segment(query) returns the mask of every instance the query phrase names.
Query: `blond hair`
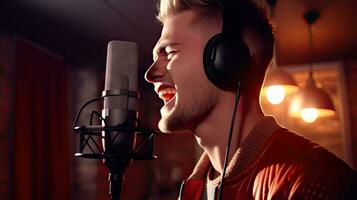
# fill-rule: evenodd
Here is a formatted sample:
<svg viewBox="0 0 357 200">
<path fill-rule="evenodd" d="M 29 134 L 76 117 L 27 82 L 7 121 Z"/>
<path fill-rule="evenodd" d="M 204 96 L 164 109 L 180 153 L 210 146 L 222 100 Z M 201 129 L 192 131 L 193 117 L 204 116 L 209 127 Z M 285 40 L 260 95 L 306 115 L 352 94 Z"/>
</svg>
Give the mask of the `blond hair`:
<svg viewBox="0 0 357 200">
<path fill-rule="evenodd" d="M 168 16 L 177 14 L 184 11 L 191 10 L 195 10 L 199 12 L 203 17 L 208 18 L 216 18 L 217 15 L 221 15 L 221 8 L 217 0 L 158 0 L 158 11 L 157 18 L 161 23 Z M 241 12 L 242 10 L 245 14 L 243 21 L 245 22 L 240 25 L 242 26 L 248 26 L 252 28 L 266 40 L 269 40 L 266 42 L 274 41 L 273 28 L 267 13 L 267 7 L 264 0 L 230 0 L 237 2 L 239 6 L 248 6 L 249 11 L 243 11 L 248 9 L 239 8 Z M 245 27 L 241 27 L 242 29 Z"/>
<path fill-rule="evenodd" d="M 254 32 L 254 36 L 256 40 L 260 45 L 255 51 L 252 56 L 254 57 L 256 66 L 254 69 L 255 77 L 254 81 L 261 80 L 261 84 L 264 79 L 265 72 L 271 62 L 274 40 L 273 27 L 268 16 L 267 7 L 264 0 L 231 0 L 239 6 L 239 12 L 243 12 L 244 19 L 236 19 L 241 21 L 237 25 L 241 30 L 248 28 Z M 184 11 L 191 10 L 196 10 L 204 18 L 213 19 L 217 19 L 217 16 L 221 16 L 222 12 L 221 8 L 217 0 L 159 0 L 158 5 L 158 11 L 157 18 L 160 22 L 164 21 L 165 17 L 175 15 Z"/>
<path fill-rule="evenodd" d="M 162 22 L 163 20 L 166 16 L 174 15 L 183 11 L 189 10 L 208 11 L 220 10 L 219 6 L 217 2 L 213 0 L 160 0 L 158 4 L 158 10 L 157 19 Z"/>
</svg>

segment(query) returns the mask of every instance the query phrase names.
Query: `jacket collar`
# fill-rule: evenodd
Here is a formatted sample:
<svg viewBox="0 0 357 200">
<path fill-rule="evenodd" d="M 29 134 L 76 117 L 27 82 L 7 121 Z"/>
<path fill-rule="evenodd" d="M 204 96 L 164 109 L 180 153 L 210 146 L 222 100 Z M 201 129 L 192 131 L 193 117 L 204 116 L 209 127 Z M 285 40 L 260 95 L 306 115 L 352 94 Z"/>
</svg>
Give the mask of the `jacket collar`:
<svg viewBox="0 0 357 200">
<path fill-rule="evenodd" d="M 248 135 L 244 142 L 237 150 L 233 156 L 227 167 L 225 177 L 226 178 L 240 174 L 257 156 L 262 149 L 264 145 L 268 140 L 271 135 L 279 129 L 283 129 L 276 121 L 272 116 L 267 116 L 257 123 Z M 207 154 L 204 152 L 197 163 L 192 173 L 188 179 L 195 179 L 193 180 L 202 179 L 206 179 L 208 171 L 211 166 L 211 163 Z"/>
</svg>

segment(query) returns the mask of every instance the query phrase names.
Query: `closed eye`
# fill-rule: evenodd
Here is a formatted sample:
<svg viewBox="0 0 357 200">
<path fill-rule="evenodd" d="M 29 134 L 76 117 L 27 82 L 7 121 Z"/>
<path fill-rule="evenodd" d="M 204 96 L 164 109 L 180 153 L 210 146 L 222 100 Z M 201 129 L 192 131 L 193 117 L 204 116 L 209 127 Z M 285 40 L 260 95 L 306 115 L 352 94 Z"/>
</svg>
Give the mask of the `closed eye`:
<svg viewBox="0 0 357 200">
<path fill-rule="evenodd" d="M 167 52 L 167 60 L 171 60 L 177 51 L 170 51 L 172 52 Z"/>
</svg>

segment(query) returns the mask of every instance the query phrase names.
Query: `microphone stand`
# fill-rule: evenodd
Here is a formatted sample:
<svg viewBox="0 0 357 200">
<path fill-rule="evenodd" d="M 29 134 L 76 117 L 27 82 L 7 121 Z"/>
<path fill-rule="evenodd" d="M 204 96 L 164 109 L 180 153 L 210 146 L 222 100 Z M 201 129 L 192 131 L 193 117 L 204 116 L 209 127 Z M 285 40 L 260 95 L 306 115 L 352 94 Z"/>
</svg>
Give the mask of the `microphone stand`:
<svg viewBox="0 0 357 200">
<path fill-rule="evenodd" d="M 126 159 L 121 160 L 117 158 L 110 158 L 108 159 L 103 159 L 104 163 L 108 169 L 109 171 L 108 177 L 109 185 L 109 195 L 111 196 L 111 200 L 119 200 L 121 192 L 123 179 L 124 179 L 124 173 L 130 161 L 131 160 L 124 160 Z"/>
<path fill-rule="evenodd" d="M 108 179 L 109 183 L 109 195 L 111 196 L 111 200 L 119 200 L 120 197 L 124 173 L 125 169 L 120 168 L 123 166 L 119 166 L 120 169 L 118 170 L 113 170 L 109 169 L 110 172 L 109 173 Z"/>
<path fill-rule="evenodd" d="M 79 152 L 74 154 L 76 157 L 93 159 L 102 159 L 109 171 L 108 182 L 109 180 L 109 195 L 111 196 L 111 200 L 119 200 L 121 192 L 124 175 L 126 169 L 132 160 L 150 160 L 158 158 L 153 155 L 154 139 L 154 134 L 157 134 L 153 129 L 142 128 L 138 119 L 136 118 L 128 118 L 125 123 L 116 125 L 114 126 L 106 125 L 106 119 L 101 116 L 98 111 L 92 111 L 90 116 L 89 125 L 85 126 L 84 125 L 78 126 L 78 121 L 82 111 L 86 107 L 91 103 L 104 100 L 104 97 L 113 96 L 118 96 L 118 95 L 109 94 L 96 98 L 92 99 L 82 105 L 75 119 L 73 127 L 73 132 L 79 135 Z M 141 142 L 134 147 L 129 153 L 124 153 L 124 155 L 120 155 L 120 152 L 113 152 L 111 147 L 121 135 L 119 134 L 135 134 L 135 136 L 142 137 Z M 103 125 L 93 125 L 93 116 L 97 116 Z M 103 139 L 107 140 L 104 148 L 97 142 Z M 135 124 L 133 127 L 133 119 Z"/>
</svg>

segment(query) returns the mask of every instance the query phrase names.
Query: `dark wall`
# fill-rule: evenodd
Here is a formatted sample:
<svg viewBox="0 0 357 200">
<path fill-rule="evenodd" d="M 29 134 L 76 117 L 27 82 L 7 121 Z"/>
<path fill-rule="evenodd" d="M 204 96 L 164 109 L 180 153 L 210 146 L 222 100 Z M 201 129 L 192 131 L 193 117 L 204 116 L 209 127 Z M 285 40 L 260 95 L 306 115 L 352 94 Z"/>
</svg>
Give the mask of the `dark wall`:
<svg viewBox="0 0 357 200">
<path fill-rule="evenodd" d="M 348 100 L 349 113 L 348 113 L 350 117 L 351 139 L 350 143 L 351 143 L 352 150 L 351 155 L 352 153 L 352 159 L 354 164 L 354 168 L 356 171 L 357 167 L 357 61 L 356 59 L 352 59 L 350 60 L 346 60 L 345 63 L 345 69 L 346 81 Z"/>
</svg>

